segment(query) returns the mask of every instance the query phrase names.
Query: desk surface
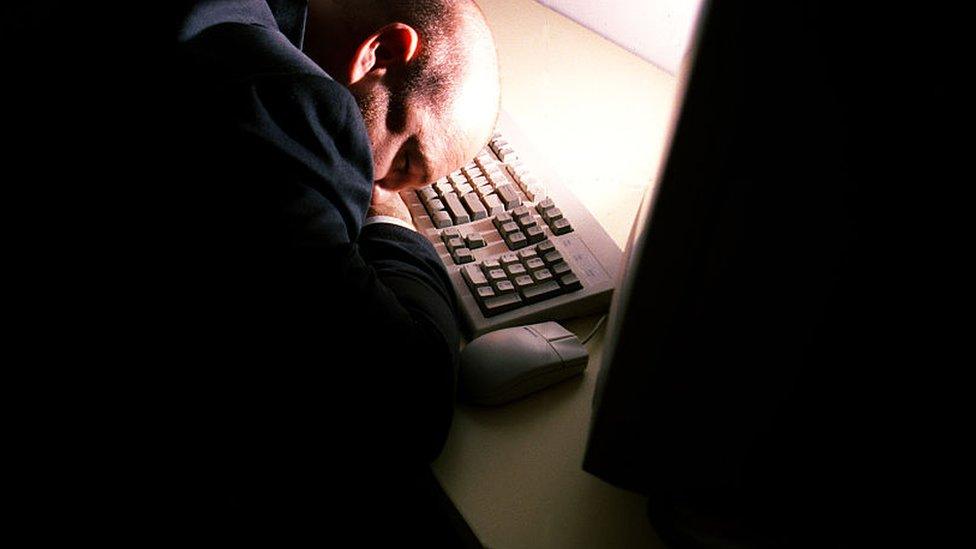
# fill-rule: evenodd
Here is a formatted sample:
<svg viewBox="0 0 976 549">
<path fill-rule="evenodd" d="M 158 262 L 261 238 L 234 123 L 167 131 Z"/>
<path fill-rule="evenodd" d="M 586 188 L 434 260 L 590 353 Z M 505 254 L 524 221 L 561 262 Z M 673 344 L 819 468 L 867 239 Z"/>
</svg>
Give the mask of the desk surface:
<svg viewBox="0 0 976 549">
<path fill-rule="evenodd" d="M 502 75 L 502 105 L 550 166 L 563 176 L 563 181 L 581 200 L 620 247 L 624 246 L 646 186 L 656 173 L 664 145 L 676 88 L 675 78 L 569 20 L 529 0 L 478 0 L 490 22 L 498 44 Z M 501 408 L 480 408 L 458 405 L 449 441 L 433 468 L 445 489 L 483 544 L 492 548 L 663 547 L 646 519 L 643 498 L 604 483 L 580 469 L 590 418 L 592 396 L 602 353 L 602 332 L 589 342 L 590 360 L 585 375 Z M 587 334 L 597 319 L 592 317 L 564 322 L 565 327 L 580 335 Z"/>
</svg>

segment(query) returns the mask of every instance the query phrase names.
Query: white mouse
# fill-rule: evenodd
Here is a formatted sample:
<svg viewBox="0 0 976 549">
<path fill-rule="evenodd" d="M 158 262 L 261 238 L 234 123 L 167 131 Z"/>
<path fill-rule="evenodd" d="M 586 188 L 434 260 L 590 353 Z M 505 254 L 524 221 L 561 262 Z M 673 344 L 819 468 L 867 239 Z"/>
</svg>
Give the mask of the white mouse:
<svg viewBox="0 0 976 549">
<path fill-rule="evenodd" d="M 470 342 L 461 352 L 458 385 L 458 397 L 461 401 L 478 404 L 497 405 L 517 399 L 583 372 L 588 362 L 588 352 L 576 336 L 555 322 L 547 322 L 538 324 L 504 329 L 486 334 Z"/>
</svg>

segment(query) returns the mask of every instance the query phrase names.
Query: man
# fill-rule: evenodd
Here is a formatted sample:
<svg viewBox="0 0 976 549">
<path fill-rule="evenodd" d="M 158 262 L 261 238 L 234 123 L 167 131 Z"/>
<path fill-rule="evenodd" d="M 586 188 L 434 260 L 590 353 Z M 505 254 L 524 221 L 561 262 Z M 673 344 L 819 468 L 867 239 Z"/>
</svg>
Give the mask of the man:
<svg viewBox="0 0 976 549">
<path fill-rule="evenodd" d="M 169 285 L 162 289 L 185 313 L 173 329 L 174 354 L 189 351 L 172 366 L 190 383 L 174 387 L 175 404 L 161 424 L 180 426 L 172 437 L 175 484 L 190 491 L 180 504 L 187 520 L 221 524 L 220 529 L 247 537 L 369 525 L 361 532 L 427 536 L 415 491 L 445 441 L 450 422 L 459 339 L 451 284 L 430 242 L 415 232 L 398 191 L 419 187 L 452 171 L 474 156 L 490 137 L 498 107 L 498 79 L 494 45 L 483 17 L 473 1 L 315 0 L 304 2 L 211 0 L 192 3 L 179 20 L 176 72 L 179 179 L 162 191 L 177 209 L 164 225 L 173 233 Z"/>
</svg>

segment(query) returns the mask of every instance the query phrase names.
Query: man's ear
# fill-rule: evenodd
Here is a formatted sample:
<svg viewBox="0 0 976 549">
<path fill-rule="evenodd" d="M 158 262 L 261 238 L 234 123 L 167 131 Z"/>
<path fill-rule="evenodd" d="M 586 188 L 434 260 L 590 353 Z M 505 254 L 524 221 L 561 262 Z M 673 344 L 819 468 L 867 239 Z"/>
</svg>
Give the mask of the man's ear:
<svg viewBox="0 0 976 549">
<path fill-rule="evenodd" d="M 356 83 L 372 71 L 386 69 L 393 66 L 405 64 L 415 57 L 419 44 L 419 37 L 414 28 L 402 23 L 392 23 L 383 27 L 363 41 L 356 50 L 350 63 L 348 75 L 350 84 Z"/>
</svg>

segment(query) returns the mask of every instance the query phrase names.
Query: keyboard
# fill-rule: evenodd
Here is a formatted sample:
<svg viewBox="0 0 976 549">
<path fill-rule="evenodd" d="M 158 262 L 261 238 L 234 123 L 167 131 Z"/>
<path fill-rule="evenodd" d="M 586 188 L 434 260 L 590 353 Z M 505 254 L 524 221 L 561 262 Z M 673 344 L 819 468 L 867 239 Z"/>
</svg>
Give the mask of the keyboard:
<svg viewBox="0 0 976 549">
<path fill-rule="evenodd" d="M 512 121 L 503 112 L 489 145 L 461 169 L 418 190 L 402 193 L 418 231 L 432 242 L 449 273 L 457 295 L 465 334 L 471 339 L 500 328 L 598 313 L 608 309 L 621 259 L 621 251 L 579 201 L 547 170 Z"/>
</svg>

